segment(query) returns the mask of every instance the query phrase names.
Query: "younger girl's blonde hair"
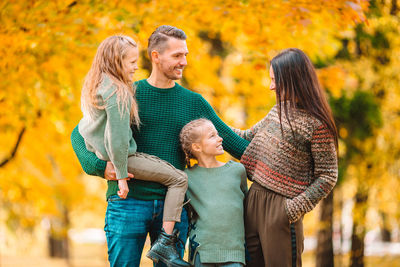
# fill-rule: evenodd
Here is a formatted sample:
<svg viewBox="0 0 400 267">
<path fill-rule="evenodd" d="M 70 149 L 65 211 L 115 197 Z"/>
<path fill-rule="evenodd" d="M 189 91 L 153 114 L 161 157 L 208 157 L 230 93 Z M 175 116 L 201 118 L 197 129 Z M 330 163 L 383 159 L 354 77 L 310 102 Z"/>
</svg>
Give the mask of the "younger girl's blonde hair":
<svg viewBox="0 0 400 267">
<path fill-rule="evenodd" d="M 136 42 L 130 37 L 123 35 L 115 35 L 107 38 L 99 45 L 90 70 L 86 76 L 82 90 L 81 102 L 82 104 L 82 110 L 91 116 L 95 113 L 96 109 L 105 109 L 104 103 L 98 103 L 97 92 L 99 86 L 103 80 L 103 75 L 108 75 L 116 86 L 116 89 L 110 96 L 116 93 L 118 106 L 121 115 L 126 111 L 130 112 L 131 123 L 139 126 L 140 122 L 138 111 L 138 106 L 135 97 L 136 88 L 132 84 L 132 82 L 129 76 L 124 70 L 123 61 L 130 49 L 137 48 Z"/>
<path fill-rule="evenodd" d="M 198 142 L 199 142 L 203 132 L 201 131 L 200 127 L 207 123 L 213 123 L 209 120 L 204 118 L 200 118 L 192 121 L 186 124 L 182 129 L 180 133 L 180 140 L 183 151 L 185 154 L 185 161 L 188 168 L 192 168 L 191 167 L 190 159 L 196 159 L 196 158 L 192 151 L 192 144 Z"/>
</svg>

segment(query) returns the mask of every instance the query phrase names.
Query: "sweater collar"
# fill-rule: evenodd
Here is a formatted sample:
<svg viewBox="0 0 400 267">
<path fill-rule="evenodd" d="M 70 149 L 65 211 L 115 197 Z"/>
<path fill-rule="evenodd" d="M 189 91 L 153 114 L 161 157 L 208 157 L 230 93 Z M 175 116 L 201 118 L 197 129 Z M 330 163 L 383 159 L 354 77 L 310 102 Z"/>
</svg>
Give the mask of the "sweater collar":
<svg viewBox="0 0 400 267">
<path fill-rule="evenodd" d="M 174 86 L 170 88 L 160 88 L 152 86 L 146 79 L 144 79 L 141 81 L 145 87 L 153 91 L 163 93 L 170 93 L 174 91 L 176 91 L 179 86 L 176 82 Z"/>
</svg>

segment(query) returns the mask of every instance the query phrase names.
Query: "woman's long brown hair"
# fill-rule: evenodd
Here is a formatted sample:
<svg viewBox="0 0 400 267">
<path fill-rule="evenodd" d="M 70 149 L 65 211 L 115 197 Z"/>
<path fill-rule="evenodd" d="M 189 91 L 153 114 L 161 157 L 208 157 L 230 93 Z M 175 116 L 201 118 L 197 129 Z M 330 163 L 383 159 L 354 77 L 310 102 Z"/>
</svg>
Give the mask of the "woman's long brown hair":
<svg viewBox="0 0 400 267">
<path fill-rule="evenodd" d="M 291 125 L 289 107 L 296 107 L 305 110 L 326 125 L 334 137 L 336 148 L 338 148 L 338 135 L 337 130 L 330 107 L 322 90 L 316 74 L 315 69 L 311 61 L 305 53 L 299 49 L 295 48 L 290 48 L 282 51 L 270 61 L 274 73 L 276 89 L 275 87 L 280 122 L 282 128 L 282 121 L 281 117 L 282 111 L 282 104 L 285 116 L 293 132 L 292 123 Z"/>
</svg>

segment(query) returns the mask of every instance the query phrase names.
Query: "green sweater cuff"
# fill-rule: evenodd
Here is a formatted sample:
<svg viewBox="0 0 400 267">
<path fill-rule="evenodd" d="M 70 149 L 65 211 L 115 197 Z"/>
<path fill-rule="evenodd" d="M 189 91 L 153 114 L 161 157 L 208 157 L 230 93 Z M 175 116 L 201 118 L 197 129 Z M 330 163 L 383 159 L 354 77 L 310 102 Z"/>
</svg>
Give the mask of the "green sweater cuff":
<svg viewBox="0 0 400 267">
<path fill-rule="evenodd" d="M 97 176 L 104 178 L 105 169 L 106 169 L 107 162 L 99 159 L 97 159 L 95 165 L 94 173 L 96 177 Z"/>
</svg>

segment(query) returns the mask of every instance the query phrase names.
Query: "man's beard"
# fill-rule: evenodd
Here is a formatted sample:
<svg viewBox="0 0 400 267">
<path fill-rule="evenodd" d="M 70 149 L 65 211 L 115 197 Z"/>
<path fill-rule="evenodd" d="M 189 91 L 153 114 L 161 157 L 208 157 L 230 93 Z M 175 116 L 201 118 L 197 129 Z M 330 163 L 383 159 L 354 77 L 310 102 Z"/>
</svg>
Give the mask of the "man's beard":
<svg viewBox="0 0 400 267">
<path fill-rule="evenodd" d="M 171 80 L 178 80 L 182 78 L 182 74 L 181 75 L 179 75 L 175 74 L 176 67 L 172 68 L 172 69 L 165 72 L 163 72 L 165 76 L 166 77 Z M 183 69 L 182 67 L 181 71 L 183 74 Z"/>
</svg>

